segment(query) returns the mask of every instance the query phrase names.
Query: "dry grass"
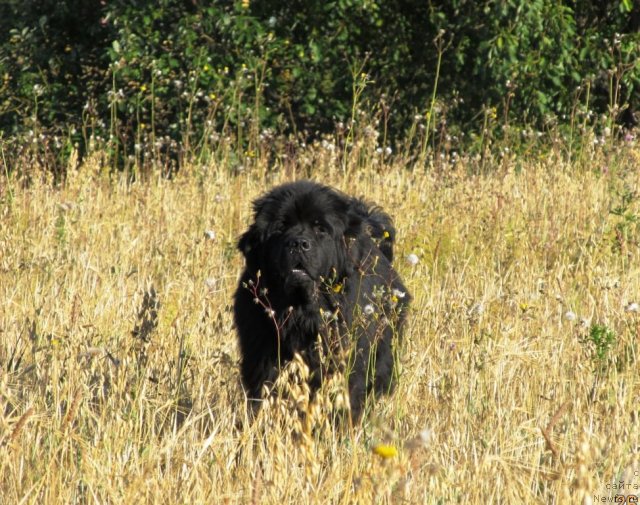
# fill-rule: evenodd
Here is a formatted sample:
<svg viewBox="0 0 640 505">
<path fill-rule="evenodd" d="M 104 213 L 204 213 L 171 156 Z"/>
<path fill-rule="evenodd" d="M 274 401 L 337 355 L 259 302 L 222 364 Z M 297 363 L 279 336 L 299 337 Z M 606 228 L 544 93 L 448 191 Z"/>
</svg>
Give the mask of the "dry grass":
<svg viewBox="0 0 640 505">
<path fill-rule="evenodd" d="M 489 176 L 464 175 L 464 160 L 456 170 L 428 174 L 385 162 L 346 176 L 335 169 L 330 152 L 317 154 L 310 162 L 312 177 L 382 204 L 395 218 L 398 230 L 397 266 L 415 297 L 400 354 L 402 369 L 397 393 L 379 402 L 362 427 L 339 433 L 315 411 L 312 425 L 298 417 L 295 410 L 312 409 L 302 399 L 295 409 L 285 402 L 273 402 L 249 428 L 237 367 L 238 358 L 230 305 L 242 261 L 233 244 L 250 219 L 250 200 L 273 184 L 291 177 L 281 172 L 265 175 L 262 169 L 232 177 L 223 166 L 195 167 L 171 181 L 155 180 L 129 185 L 100 174 L 98 162 L 89 160 L 58 190 L 36 179 L 27 190 L 13 179 L 0 185 L 0 503 L 277 503 L 281 504 L 402 503 L 589 503 L 627 470 L 627 481 L 640 485 L 636 458 L 640 436 L 638 359 L 640 316 L 632 302 L 640 301 L 640 267 L 638 261 L 638 151 L 631 147 L 609 159 L 594 152 L 591 168 L 575 168 L 555 157 L 525 164 L 517 173 L 508 159 Z M 145 294 L 152 285 L 158 295 L 157 324 L 144 328 L 139 316 Z M 304 385 L 293 383 L 291 396 L 304 395 Z M 413 266 L 405 258 L 413 252 L 420 261 Z"/>
</svg>

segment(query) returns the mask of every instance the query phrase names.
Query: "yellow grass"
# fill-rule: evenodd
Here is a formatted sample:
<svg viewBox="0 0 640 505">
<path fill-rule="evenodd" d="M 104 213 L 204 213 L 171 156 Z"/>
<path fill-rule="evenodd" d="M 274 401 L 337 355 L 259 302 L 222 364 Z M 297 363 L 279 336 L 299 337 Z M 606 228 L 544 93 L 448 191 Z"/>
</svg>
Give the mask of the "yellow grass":
<svg viewBox="0 0 640 505">
<path fill-rule="evenodd" d="M 297 416 L 290 404 L 274 402 L 249 426 L 238 371 L 238 356 L 230 306 L 242 262 L 234 242 L 250 221 L 250 201 L 270 186 L 294 177 L 284 170 L 266 175 L 262 166 L 233 177 L 225 165 L 193 166 L 170 181 L 154 178 L 130 185 L 101 173 L 97 160 L 89 160 L 58 190 L 36 177 L 28 188 L 14 178 L 0 182 L 0 503 L 275 503 L 279 504 L 400 503 L 587 503 L 610 493 L 606 486 L 625 477 L 640 495 L 640 464 L 634 459 L 640 441 L 638 358 L 640 315 L 630 303 L 640 302 L 639 231 L 634 219 L 640 215 L 638 153 L 631 148 L 613 158 L 595 154 L 589 168 L 578 168 L 555 157 L 527 162 L 516 172 L 514 161 L 506 161 L 490 175 L 466 176 L 464 161 L 454 170 L 423 172 L 398 162 L 342 174 L 328 152 L 315 157 L 304 171 L 318 180 L 379 203 L 394 216 L 398 231 L 397 267 L 414 296 L 404 339 L 399 347 L 401 370 L 397 392 L 375 404 L 362 426 L 345 430 Z M 157 328 L 145 341 L 133 335 L 145 291 L 153 285 L 160 303 Z M 616 338 L 600 358 L 588 337 L 594 324 L 612 331 Z M 622 194 L 631 195 L 622 217 L 610 212 L 622 202 Z M 293 394 L 304 394 L 303 384 L 292 385 Z M 414 266 L 406 258 L 411 253 L 420 259 Z M 297 407 L 310 410 L 303 398 Z"/>
</svg>

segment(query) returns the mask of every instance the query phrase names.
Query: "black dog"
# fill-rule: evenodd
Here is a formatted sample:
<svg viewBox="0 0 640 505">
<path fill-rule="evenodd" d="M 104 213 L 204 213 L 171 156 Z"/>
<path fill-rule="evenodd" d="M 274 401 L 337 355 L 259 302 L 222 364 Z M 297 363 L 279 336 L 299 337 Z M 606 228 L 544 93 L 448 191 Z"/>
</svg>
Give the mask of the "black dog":
<svg viewBox="0 0 640 505">
<path fill-rule="evenodd" d="M 309 181 L 301 181 L 278 186 L 254 202 L 254 222 L 240 238 L 238 246 L 247 261 L 235 295 L 234 314 L 242 357 L 241 374 L 248 398 L 255 401 L 261 398 L 263 386 L 274 383 L 281 367 L 299 353 L 311 370 L 310 387 L 315 391 L 320 385 L 322 376 L 338 368 L 341 360 L 348 375 L 351 412 L 354 419 L 360 418 L 368 393 L 386 393 L 392 390 L 394 370 L 393 342 L 399 335 L 410 296 L 392 265 L 395 230 L 388 215 L 377 208 L 325 186 Z"/>
</svg>

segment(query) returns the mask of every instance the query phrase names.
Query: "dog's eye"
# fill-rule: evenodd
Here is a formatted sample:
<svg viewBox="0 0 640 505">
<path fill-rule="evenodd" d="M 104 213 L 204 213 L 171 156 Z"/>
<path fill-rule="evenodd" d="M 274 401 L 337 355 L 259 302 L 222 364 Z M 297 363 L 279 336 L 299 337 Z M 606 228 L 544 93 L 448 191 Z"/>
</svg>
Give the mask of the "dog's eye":
<svg viewBox="0 0 640 505">
<path fill-rule="evenodd" d="M 327 229 L 325 225 L 324 224 L 317 220 L 313 223 L 313 228 L 316 234 L 323 234 L 327 233 Z"/>
</svg>

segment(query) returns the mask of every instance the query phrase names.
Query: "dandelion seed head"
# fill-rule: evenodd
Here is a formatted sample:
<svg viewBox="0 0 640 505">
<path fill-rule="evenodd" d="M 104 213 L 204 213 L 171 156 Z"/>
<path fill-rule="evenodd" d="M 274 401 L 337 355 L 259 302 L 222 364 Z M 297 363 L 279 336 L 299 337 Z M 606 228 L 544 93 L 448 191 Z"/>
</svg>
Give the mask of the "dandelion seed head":
<svg viewBox="0 0 640 505">
<path fill-rule="evenodd" d="M 485 313 L 485 307 L 483 303 L 479 302 L 475 304 L 469 309 L 468 314 L 471 317 L 478 317 Z"/>
<path fill-rule="evenodd" d="M 422 443 L 425 447 L 429 445 L 431 442 L 433 438 L 433 432 L 430 428 L 425 428 L 419 433 L 419 437 Z"/>
</svg>

